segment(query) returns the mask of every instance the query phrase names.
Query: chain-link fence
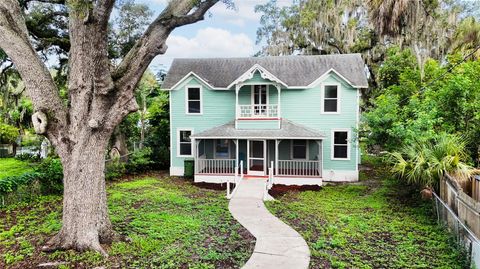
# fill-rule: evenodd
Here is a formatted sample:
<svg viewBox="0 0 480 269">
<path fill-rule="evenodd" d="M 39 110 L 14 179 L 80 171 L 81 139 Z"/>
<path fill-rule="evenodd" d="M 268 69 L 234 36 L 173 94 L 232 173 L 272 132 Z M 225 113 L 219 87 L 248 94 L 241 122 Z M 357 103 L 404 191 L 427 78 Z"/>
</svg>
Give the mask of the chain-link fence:
<svg viewBox="0 0 480 269">
<path fill-rule="evenodd" d="M 439 223 L 446 226 L 450 230 L 454 236 L 457 243 L 464 248 L 472 264 L 472 268 L 476 268 L 480 269 L 480 241 L 468 227 L 460 220 L 452 209 L 435 193 L 433 193 L 433 199 L 436 213 Z"/>
</svg>

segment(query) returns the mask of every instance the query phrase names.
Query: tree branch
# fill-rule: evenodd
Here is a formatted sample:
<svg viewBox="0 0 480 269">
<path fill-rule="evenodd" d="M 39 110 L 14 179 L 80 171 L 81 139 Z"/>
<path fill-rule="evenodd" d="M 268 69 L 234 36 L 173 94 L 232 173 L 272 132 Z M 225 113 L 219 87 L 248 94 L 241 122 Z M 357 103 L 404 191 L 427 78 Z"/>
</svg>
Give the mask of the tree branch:
<svg viewBox="0 0 480 269">
<path fill-rule="evenodd" d="M 94 15 L 97 19 L 99 23 L 99 25 L 106 28 L 108 26 L 108 22 L 116 0 L 98 0 L 95 8 Z"/>
<path fill-rule="evenodd" d="M 48 70 L 39 57 L 29 41 L 27 28 L 25 22 L 18 0 L 2 0 L 0 3 L 0 46 L 5 52 L 15 65 L 21 76 L 27 88 L 27 95 L 31 98 L 36 110 L 46 114 L 48 118 L 49 122 L 47 133 L 51 136 L 49 138 L 55 142 L 62 130 L 61 126 L 66 126 L 66 109 L 58 94 L 58 90 Z"/>
<path fill-rule="evenodd" d="M 220 0 L 207 0 L 202 2 L 196 7 L 195 1 L 187 0 L 179 0 L 177 1 L 171 1 L 165 9 L 147 29 L 143 36 L 137 42 L 132 49 L 131 49 L 115 71 L 113 77 L 119 85 L 126 85 L 131 90 L 133 90 L 141 76 L 156 55 L 165 54 L 167 47 L 165 42 L 170 33 L 176 28 L 187 24 L 191 24 L 204 19 L 204 14 Z M 130 81 L 136 83 L 127 83 Z"/>
<path fill-rule="evenodd" d="M 123 116 L 138 109 L 133 93 L 137 84 L 144 72 L 155 57 L 166 52 L 167 48 L 166 41 L 170 33 L 176 28 L 184 25 L 191 24 L 204 19 L 204 14 L 220 0 L 206 0 L 199 3 L 191 0 L 179 0 L 175 1 L 170 1 L 168 6 L 164 10 L 147 29 L 144 34 L 136 43 L 113 73 L 112 76 L 114 80 L 116 92 L 115 95 L 115 105 L 110 109 L 117 113 L 108 113 L 106 122 L 112 122 L 111 126 L 115 127 L 121 120 Z"/>
</svg>

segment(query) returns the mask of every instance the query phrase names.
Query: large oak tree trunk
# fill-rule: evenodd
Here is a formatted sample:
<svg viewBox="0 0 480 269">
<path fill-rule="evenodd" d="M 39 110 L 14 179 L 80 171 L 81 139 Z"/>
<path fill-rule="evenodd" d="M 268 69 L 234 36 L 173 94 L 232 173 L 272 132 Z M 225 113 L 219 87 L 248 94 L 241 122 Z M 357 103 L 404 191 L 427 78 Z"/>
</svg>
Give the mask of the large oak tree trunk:
<svg viewBox="0 0 480 269">
<path fill-rule="evenodd" d="M 68 249 L 72 249 L 82 250 L 93 249 L 104 253 L 100 245 L 102 243 L 109 243 L 114 239 L 114 234 L 108 215 L 104 172 L 105 162 L 104 156 L 107 142 L 104 135 L 93 134 L 85 137 L 75 146 L 72 148 L 71 153 L 62 159 L 64 174 L 63 224 L 59 233 L 51 240 L 47 244 L 43 250 Z"/>
<path fill-rule="evenodd" d="M 177 27 L 202 20 L 207 10 L 220 0 L 171 0 L 119 64 L 113 64 L 108 57 L 108 21 L 116 0 L 98 0 L 94 1 L 76 0 L 67 1 L 69 36 L 70 45 L 69 62 L 68 101 L 62 99 L 48 69 L 39 57 L 31 43 L 24 16 L 18 0 L 0 0 L 0 46 L 13 62 L 21 75 L 26 87 L 28 96 L 32 99 L 35 109 L 32 119 L 36 132 L 45 135 L 55 148 L 62 161 L 64 172 L 63 224 L 59 233 L 47 243 L 44 250 L 65 249 L 87 250 L 92 249 L 106 255 L 100 244 L 112 242 L 114 235 L 108 215 L 104 173 L 105 150 L 112 132 L 125 116 L 138 109 L 134 93 L 137 84 L 154 57 L 165 52 L 167 48 L 165 42 L 170 33 Z M 63 5 L 65 1 L 52 1 Z"/>
</svg>

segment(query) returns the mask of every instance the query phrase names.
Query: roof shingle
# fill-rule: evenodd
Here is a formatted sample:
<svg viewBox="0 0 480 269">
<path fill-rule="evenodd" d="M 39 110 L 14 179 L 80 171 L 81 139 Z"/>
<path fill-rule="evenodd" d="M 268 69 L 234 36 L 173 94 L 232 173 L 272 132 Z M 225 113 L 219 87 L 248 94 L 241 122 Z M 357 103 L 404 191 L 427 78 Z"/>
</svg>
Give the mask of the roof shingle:
<svg viewBox="0 0 480 269">
<path fill-rule="evenodd" d="M 353 86 L 364 88 L 368 87 L 367 78 L 365 72 L 365 66 L 360 54 L 335 54 L 333 55 L 297 56 L 279 56 L 259 57 L 237 58 L 180 58 L 174 60 L 162 86 L 165 89 L 170 89 L 189 73 L 193 72 L 214 87 L 219 88 L 225 88 L 256 64 L 261 66 L 290 87 L 301 86 L 307 86 L 313 82 L 331 69 L 333 69 L 349 81 Z"/>
<path fill-rule="evenodd" d="M 317 131 L 298 124 L 286 119 L 282 119 L 281 125 L 281 129 L 236 129 L 233 121 L 220 126 L 215 127 L 193 135 L 190 137 L 199 139 L 206 138 L 240 139 L 245 138 L 280 139 L 284 138 L 285 139 L 297 138 L 302 139 L 321 139 L 325 137 L 325 135 Z"/>
</svg>

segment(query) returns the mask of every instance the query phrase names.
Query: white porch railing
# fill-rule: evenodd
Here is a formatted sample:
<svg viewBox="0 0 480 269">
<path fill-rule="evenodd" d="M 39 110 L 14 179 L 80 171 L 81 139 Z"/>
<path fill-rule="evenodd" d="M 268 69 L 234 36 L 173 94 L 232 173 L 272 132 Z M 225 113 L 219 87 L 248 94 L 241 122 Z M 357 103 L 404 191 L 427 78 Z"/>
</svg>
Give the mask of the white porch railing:
<svg viewBox="0 0 480 269">
<path fill-rule="evenodd" d="M 265 183 L 264 195 L 263 200 L 265 201 L 274 200 L 274 198 L 267 192 L 273 187 L 274 181 L 274 162 L 272 161 L 270 166 L 268 169 L 268 178 L 266 182 Z"/>
<path fill-rule="evenodd" d="M 207 159 L 199 158 L 196 160 L 197 166 L 197 174 L 234 174 L 235 172 L 235 164 L 236 160 L 234 159 Z"/>
<path fill-rule="evenodd" d="M 234 182 L 235 186 L 231 193 L 230 190 L 230 185 L 232 182 L 231 183 L 229 176 L 227 179 L 227 199 L 231 199 L 235 193 L 238 188 L 239 184 L 240 184 L 244 177 L 243 166 L 243 161 L 240 161 L 239 167 L 238 165 L 237 167 L 236 165 L 235 170 Z M 240 174 L 238 173 L 239 169 L 240 166 Z"/>
<path fill-rule="evenodd" d="M 239 105 L 238 111 L 239 115 L 236 115 L 240 118 L 275 118 L 279 117 L 278 109 L 278 105 L 276 104 L 272 104 L 274 105 Z"/>
<path fill-rule="evenodd" d="M 298 176 L 317 177 L 321 177 L 321 161 L 317 160 L 310 161 L 304 160 L 278 160 L 278 176 Z"/>
</svg>

